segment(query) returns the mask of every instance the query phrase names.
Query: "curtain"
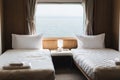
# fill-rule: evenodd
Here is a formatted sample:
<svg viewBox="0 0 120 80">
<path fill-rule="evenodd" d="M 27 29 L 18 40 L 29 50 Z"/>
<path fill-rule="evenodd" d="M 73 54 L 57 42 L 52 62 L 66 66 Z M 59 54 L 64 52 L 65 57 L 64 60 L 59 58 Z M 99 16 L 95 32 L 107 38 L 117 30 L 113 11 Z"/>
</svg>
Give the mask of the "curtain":
<svg viewBox="0 0 120 80">
<path fill-rule="evenodd" d="M 37 3 L 36 0 L 26 0 L 27 2 L 26 1 L 27 5 L 26 3 L 27 7 L 27 11 L 26 9 L 27 13 L 27 25 L 29 34 L 32 34 L 30 35 L 36 34 L 36 30 L 34 18 L 35 12 L 35 7 Z"/>
<path fill-rule="evenodd" d="M 84 14 L 85 12 L 84 17 L 85 15 L 84 20 L 84 30 L 85 34 L 90 35 L 94 34 L 93 33 L 93 10 L 94 4 L 94 0 L 83 0 L 82 2 L 84 9 Z"/>
</svg>

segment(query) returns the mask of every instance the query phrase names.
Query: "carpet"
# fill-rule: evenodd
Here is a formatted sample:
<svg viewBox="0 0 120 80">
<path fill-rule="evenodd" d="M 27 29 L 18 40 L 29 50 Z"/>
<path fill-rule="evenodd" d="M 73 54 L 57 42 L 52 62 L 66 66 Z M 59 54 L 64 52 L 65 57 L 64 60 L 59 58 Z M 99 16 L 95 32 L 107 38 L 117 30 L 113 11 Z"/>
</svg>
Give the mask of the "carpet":
<svg viewBox="0 0 120 80">
<path fill-rule="evenodd" d="M 56 80 L 87 80 L 84 76 L 78 69 L 74 69 L 64 68 L 65 69 L 61 68 L 63 69 L 56 69 Z"/>
</svg>

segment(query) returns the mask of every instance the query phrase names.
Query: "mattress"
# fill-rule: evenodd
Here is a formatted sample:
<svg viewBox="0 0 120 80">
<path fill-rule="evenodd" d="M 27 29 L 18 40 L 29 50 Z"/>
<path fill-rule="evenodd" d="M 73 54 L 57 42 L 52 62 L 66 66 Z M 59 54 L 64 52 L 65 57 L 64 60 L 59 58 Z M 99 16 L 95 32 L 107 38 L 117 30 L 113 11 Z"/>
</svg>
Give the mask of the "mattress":
<svg viewBox="0 0 120 80">
<path fill-rule="evenodd" d="M 73 57 L 74 61 L 78 64 L 76 65 L 80 65 L 78 66 L 81 67 L 84 72 L 93 80 L 120 80 L 120 65 L 117 65 L 114 63 L 119 62 L 120 62 L 120 54 L 119 52 L 112 49 L 72 49 Z"/>
<path fill-rule="evenodd" d="M 8 50 L 1 55 L 0 58 L 0 80 L 55 80 L 55 73 L 51 57 L 50 52 L 47 50 L 22 50 L 18 49 L 20 50 Z M 16 61 L 16 63 L 23 62 L 25 64 L 26 64 L 30 65 L 30 69 L 19 69 L 15 70 L 17 69 L 13 70 L 3 70 L 3 66 L 7 65 L 11 63 L 15 63 Z"/>
</svg>

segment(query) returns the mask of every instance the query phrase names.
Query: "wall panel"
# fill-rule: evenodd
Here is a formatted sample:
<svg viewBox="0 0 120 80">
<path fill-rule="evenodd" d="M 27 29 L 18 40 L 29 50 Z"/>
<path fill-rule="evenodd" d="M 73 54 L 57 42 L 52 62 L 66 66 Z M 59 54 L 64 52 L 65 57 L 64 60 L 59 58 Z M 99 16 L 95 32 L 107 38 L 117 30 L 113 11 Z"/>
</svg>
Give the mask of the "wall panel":
<svg viewBox="0 0 120 80">
<path fill-rule="evenodd" d="M 113 0 L 113 44 L 114 42 L 113 47 L 118 50 L 119 49 L 120 51 L 119 47 L 120 49 L 119 45 L 120 47 L 120 40 L 119 42 L 120 38 L 119 40 L 120 36 L 119 38 L 120 34 L 120 29 L 119 31 L 120 27 L 120 0 Z"/>
<path fill-rule="evenodd" d="M 43 39 L 43 48 L 46 49 L 51 49 L 49 50 L 53 49 L 57 49 L 58 48 L 57 45 L 57 41 L 59 38 L 45 38 L 47 39 Z M 73 38 L 60 38 L 62 39 L 63 39 L 63 45 L 64 43 L 63 48 L 69 49 L 76 48 L 77 48 L 77 40 Z"/>
<path fill-rule="evenodd" d="M 3 4 L 2 0 L 0 0 L 0 55 L 2 52 L 2 34 L 3 22 L 3 5 L 1 4 Z"/>
<path fill-rule="evenodd" d="M 5 26 L 4 30 L 4 34 L 5 38 L 4 37 L 5 43 L 5 50 L 10 49 L 11 49 L 11 41 L 12 43 L 11 39 L 11 35 L 12 33 L 19 34 L 24 34 L 25 32 L 25 28 L 26 26 L 25 25 L 26 21 L 25 16 L 25 8 L 24 1 L 26 0 L 4 0 L 4 26 Z"/>
<path fill-rule="evenodd" d="M 112 14 L 113 10 L 112 5 L 112 3 L 113 5 L 112 0 L 95 0 L 94 13 L 94 34 L 105 33 L 106 34 L 105 38 L 106 37 L 105 41 L 106 47 L 113 48 L 113 41 L 112 26 L 112 17 L 113 19 Z"/>
</svg>

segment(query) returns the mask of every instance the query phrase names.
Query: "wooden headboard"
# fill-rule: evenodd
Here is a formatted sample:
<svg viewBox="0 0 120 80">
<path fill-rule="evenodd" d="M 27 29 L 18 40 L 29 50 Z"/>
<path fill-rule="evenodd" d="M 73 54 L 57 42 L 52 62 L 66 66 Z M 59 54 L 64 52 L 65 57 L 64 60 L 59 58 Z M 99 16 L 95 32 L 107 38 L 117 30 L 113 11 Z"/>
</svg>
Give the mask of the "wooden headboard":
<svg viewBox="0 0 120 80">
<path fill-rule="evenodd" d="M 78 47 L 77 46 L 77 40 L 74 38 L 44 38 L 43 41 L 43 47 L 44 49 L 48 49 L 52 50 L 53 49 L 57 49 L 57 40 L 59 39 L 63 39 L 64 43 L 63 41 L 63 48 L 67 49 L 65 48 L 70 49 Z"/>
</svg>

